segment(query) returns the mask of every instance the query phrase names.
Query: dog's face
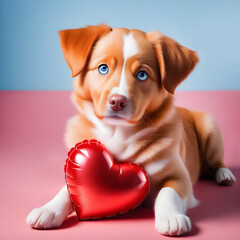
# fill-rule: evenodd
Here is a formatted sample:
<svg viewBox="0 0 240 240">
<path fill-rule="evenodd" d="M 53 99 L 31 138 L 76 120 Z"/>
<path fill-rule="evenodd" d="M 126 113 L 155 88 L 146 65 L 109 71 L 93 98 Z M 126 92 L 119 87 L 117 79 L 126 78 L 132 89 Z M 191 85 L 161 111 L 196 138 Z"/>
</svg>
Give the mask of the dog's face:
<svg viewBox="0 0 240 240">
<path fill-rule="evenodd" d="M 133 123 L 137 122 L 143 117 L 144 113 L 152 111 L 154 107 L 156 108 L 160 99 L 160 77 L 158 63 L 154 50 L 151 45 L 146 39 L 145 34 L 139 31 L 128 31 L 121 29 L 116 29 L 102 37 L 96 44 L 92 53 L 87 72 L 84 80 L 89 82 L 89 86 L 94 105 L 96 115 L 111 124 L 116 124 Z"/>
<path fill-rule="evenodd" d="M 147 34 L 139 30 L 130 30 L 121 28 L 111 29 L 105 25 L 91 26 L 83 29 L 65 30 L 60 32 L 61 43 L 64 55 L 69 66 L 74 76 L 79 76 L 75 81 L 75 91 L 79 98 L 92 101 L 96 116 L 106 122 L 113 125 L 124 125 L 135 124 L 144 119 L 144 116 L 151 114 L 158 110 L 163 102 L 169 94 L 173 93 L 177 85 L 191 72 L 198 60 L 196 53 L 180 45 L 173 40 L 158 33 L 154 32 Z"/>
</svg>

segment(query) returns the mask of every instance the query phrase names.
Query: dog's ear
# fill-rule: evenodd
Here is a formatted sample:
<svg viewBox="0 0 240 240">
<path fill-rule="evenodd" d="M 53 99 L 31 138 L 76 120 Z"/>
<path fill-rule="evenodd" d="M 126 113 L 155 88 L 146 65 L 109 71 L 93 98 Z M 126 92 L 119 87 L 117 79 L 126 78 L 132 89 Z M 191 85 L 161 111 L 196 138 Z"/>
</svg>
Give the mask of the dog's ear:
<svg viewBox="0 0 240 240">
<path fill-rule="evenodd" d="M 96 40 L 102 35 L 107 33 L 111 31 L 110 27 L 104 24 L 100 24 L 102 25 L 93 26 L 89 26 L 85 28 L 76 29 L 72 29 L 59 31 L 60 41 L 63 54 L 68 65 L 72 72 L 72 76 L 74 77 L 81 73 L 86 63 L 92 47 Z"/>
<path fill-rule="evenodd" d="M 164 87 L 167 91 L 173 94 L 176 88 L 192 71 L 199 60 L 197 53 L 179 44 L 175 41 L 169 37 L 165 36 L 158 32 L 151 32 L 147 34 L 148 41 L 149 40 L 155 49 L 159 64 L 161 76 L 161 80 Z"/>
</svg>

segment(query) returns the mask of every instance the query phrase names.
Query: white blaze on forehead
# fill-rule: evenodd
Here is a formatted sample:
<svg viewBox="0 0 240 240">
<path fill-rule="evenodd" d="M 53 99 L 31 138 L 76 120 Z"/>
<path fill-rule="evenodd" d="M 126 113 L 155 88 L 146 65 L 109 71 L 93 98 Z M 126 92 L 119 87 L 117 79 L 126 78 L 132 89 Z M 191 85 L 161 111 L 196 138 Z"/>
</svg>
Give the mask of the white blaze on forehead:
<svg viewBox="0 0 240 240">
<path fill-rule="evenodd" d="M 128 87 L 127 82 L 125 69 L 126 61 L 131 57 L 138 53 L 139 49 L 136 41 L 131 33 L 127 34 L 129 35 L 124 35 L 123 38 L 123 56 L 124 60 L 122 70 L 119 86 L 112 89 L 111 94 L 121 94 L 127 97 L 128 99 Z"/>
<path fill-rule="evenodd" d="M 138 53 L 139 50 L 138 47 L 137 43 L 135 39 L 131 33 L 127 35 L 124 35 L 123 40 L 124 40 L 123 51 L 124 61 L 126 62 L 127 59 L 134 55 Z"/>
</svg>

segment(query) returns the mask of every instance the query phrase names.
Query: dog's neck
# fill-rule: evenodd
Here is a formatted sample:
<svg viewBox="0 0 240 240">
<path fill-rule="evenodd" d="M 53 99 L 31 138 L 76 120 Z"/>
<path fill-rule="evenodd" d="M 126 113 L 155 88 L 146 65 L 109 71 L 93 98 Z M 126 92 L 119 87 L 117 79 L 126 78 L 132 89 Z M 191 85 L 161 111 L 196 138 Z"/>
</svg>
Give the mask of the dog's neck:
<svg viewBox="0 0 240 240">
<path fill-rule="evenodd" d="M 114 156 L 117 160 L 122 161 L 129 161 L 134 152 L 135 152 L 142 146 L 137 146 L 138 140 L 142 139 L 148 135 L 153 134 L 162 127 L 169 122 L 173 115 L 174 115 L 175 109 L 173 106 L 173 97 L 169 95 L 157 110 L 149 114 L 145 114 L 138 124 L 128 125 L 129 126 L 115 125 L 111 125 L 106 123 L 101 119 L 98 118 L 95 114 L 93 103 L 90 101 L 85 100 L 81 100 L 81 104 L 77 103 L 78 110 L 90 121 L 93 126 L 93 134 L 97 140 L 103 143 Z"/>
</svg>

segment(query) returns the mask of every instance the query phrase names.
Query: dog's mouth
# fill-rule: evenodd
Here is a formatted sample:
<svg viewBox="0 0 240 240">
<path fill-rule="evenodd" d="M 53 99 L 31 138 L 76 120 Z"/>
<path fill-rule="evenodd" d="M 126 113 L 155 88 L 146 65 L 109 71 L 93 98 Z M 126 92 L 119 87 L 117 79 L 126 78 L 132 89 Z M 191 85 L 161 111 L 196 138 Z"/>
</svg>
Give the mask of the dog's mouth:
<svg viewBox="0 0 240 240">
<path fill-rule="evenodd" d="M 117 115 L 113 115 L 99 116 L 96 114 L 97 117 L 102 120 L 106 123 L 110 125 L 116 125 L 127 126 L 131 126 L 137 123 L 137 121 L 130 120 L 123 117 Z"/>
</svg>

